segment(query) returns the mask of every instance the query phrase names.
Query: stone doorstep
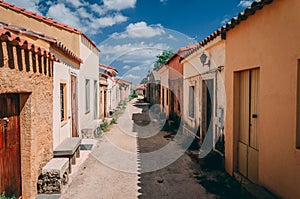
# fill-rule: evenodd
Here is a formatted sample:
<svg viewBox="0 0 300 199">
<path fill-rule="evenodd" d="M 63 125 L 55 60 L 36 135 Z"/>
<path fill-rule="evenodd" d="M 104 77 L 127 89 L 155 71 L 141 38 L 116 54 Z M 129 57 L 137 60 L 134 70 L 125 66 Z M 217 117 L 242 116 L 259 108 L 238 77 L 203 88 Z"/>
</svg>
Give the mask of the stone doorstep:
<svg viewBox="0 0 300 199">
<path fill-rule="evenodd" d="M 244 191 L 245 191 L 255 198 L 273 199 L 277 199 L 279 198 L 265 188 L 257 184 L 255 184 L 250 181 L 246 178 L 237 172 L 234 172 L 234 177 L 241 185 Z"/>
</svg>

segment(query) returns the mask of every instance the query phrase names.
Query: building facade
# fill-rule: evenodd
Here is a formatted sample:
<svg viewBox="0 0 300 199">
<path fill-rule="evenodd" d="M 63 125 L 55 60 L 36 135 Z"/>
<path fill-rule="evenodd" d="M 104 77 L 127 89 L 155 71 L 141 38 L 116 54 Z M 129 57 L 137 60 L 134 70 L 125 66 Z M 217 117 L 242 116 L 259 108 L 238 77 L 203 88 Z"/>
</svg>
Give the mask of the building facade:
<svg viewBox="0 0 300 199">
<path fill-rule="evenodd" d="M 213 34 L 214 38 L 206 42 L 202 41 L 195 47 L 188 50 L 182 61 L 183 65 L 183 74 L 184 78 L 183 87 L 183 95 L 185 96 L 183 118 L 184 122 L 184 130 L 187 134 L 196 135 L 200 145 L 202 145 L 200 157 L 204 157 L 213 149 L 224 155 L 224 115 L 226 99 L 224 81 L 225 69 L 224 71 L 225 59 L 225 41 L 221 34 L 221 30 L 220 30 Z"/>
<path fill-rule="evenodd" d="M 79 30 L 51 19 L 29 11 L 8 3 L 0 1 L 0 20 L 4 21 L 12 25 L 25 27 L 30 30 L 38 32 L 42 30 L 45 35 L 56 38 L 57 42 L 62 42 L 66 48 L 70 50 L 76 56 L 82 60 L 80 67 L 79 73 L 72 73 L 73 82 L 77 82 L 78 110 L 78 119 L 74 119 L 73 122 L 77 122 L 76 127 L 78 130 L 78 135 L 82 136 L 83 131 L 95 131 L 98 117 L 99 100 L 95 100 L 99 98 L 98 78 L 99 54 L 100 50 L 96 46 L 88 37 Z"/>
<path fill-rule="evenodd" d="M 226 169 L 229 174 L 239 174 L 254 182 L 264 186 L 274 193 L 283 198 L 300 198 L 299 180 L 300 176 L 300 135 L 299 131 L 300 83 L 299 66 L 300 50 L 300 19 L 299 14 L 300 2 L 296 0 L 274 1 L 263 0 L 254 4 L 226 25 L 226 58 L 225 83 L 227 100 L 226 101 L 226 116 L 225 127 L 226 131 L 225 156 Z"/>
<path fill-rule="evenodd" d="M 7 195 L 14 195 L 18 196 L 22 195 L 22 198 L 33 198 L 37 192 L 37 180 L 42 168 L 53 156 L 53 121 L 52 117 L 53 113 L 53 65 L 57 60 L 52 53 L 45 49 L 34 44 L 30 43 L 30 38 L 25 36 L 18 36 L 9 31 L 2 29 L 0 32 L 0 72 L 0 129 L 1 133 L 0 150 L 0 186 L 1 192 L 5 191 Z M 8 164 L 10 169 L 6 169 Z"/>
</svg>

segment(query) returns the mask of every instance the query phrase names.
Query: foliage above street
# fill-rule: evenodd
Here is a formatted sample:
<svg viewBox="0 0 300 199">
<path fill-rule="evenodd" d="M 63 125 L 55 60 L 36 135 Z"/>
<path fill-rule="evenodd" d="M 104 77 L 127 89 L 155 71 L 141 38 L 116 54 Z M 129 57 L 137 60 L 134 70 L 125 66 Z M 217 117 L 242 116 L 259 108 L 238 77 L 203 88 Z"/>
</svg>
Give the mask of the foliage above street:
<svg viewBox="0 0 300 199">
<path fill-rule="evenodd" d="M 166 50 L 168 51 L 164 51 L 160 54 L 155 57 L 157 57 L 157 61 L 154 64 L 154 70 L 158 70 L 161 66 L 165 64 L 168 59 L 173 56 L 174 52 L 171 50 Z"/>
</svg>

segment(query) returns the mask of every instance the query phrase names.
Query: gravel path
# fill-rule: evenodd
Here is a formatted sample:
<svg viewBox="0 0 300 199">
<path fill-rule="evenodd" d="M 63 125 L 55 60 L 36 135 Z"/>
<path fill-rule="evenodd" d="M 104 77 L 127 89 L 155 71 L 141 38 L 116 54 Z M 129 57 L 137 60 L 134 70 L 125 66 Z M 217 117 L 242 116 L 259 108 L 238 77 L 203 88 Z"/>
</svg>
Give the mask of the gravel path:
<svg viewBox="0 0 300 199">
<path fill-rule="evenodd" d="M 130 105 L 129 106 L 118 120 L 118 124 L 113 126 L 109 132 L 104 133 L 85 162 L 80 167 L 77 172 L 73 174 L 72 181 L 64 191 L 61 196 L 62 199 L 81 199 L 85 198 L 98 199 L 131 199 L 138 198 L 138 181 L 138 168 L 137 145 L 136 133 L 132 132 L 132 123 L 131 118 L 132 112 L 140 113 L 140 109 L 134 107 Z"/>
</svg>

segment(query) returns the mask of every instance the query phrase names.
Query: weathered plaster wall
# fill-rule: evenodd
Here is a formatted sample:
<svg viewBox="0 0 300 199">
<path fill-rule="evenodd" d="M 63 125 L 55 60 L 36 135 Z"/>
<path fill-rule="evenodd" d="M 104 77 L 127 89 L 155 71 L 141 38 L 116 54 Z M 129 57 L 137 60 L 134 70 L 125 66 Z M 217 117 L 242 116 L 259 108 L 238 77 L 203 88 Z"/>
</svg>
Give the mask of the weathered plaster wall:
<svg viewBox="0 0 300 199">
<path fill-rule="evenodd" d="M 53 81 L 52 77 L 47 76 L 38 72 L 34 73 L 32 69 L 28 72 L 18 70 L 17 64 L 13 70 L 8 67 L 8 57 L 3 43 L 4 54 L 4 66 L 0 68 L 0 94 L 7 93 L 21 93 L 20 98 L 21 109 L 20 120 L 20 124 L 21 128 L 20 132 L 21 138 L 21 159 L 22 189 L 23 199 L 34 198 L 37 192 L 36 188 L 37 184 L 37 180 L 42 168 L 52 157 L 52 149 L 53 145 L 52 132 L 53 125 L 52 121 L 53 105 L 52 101 L 53 95 Z"/>
</svg>

